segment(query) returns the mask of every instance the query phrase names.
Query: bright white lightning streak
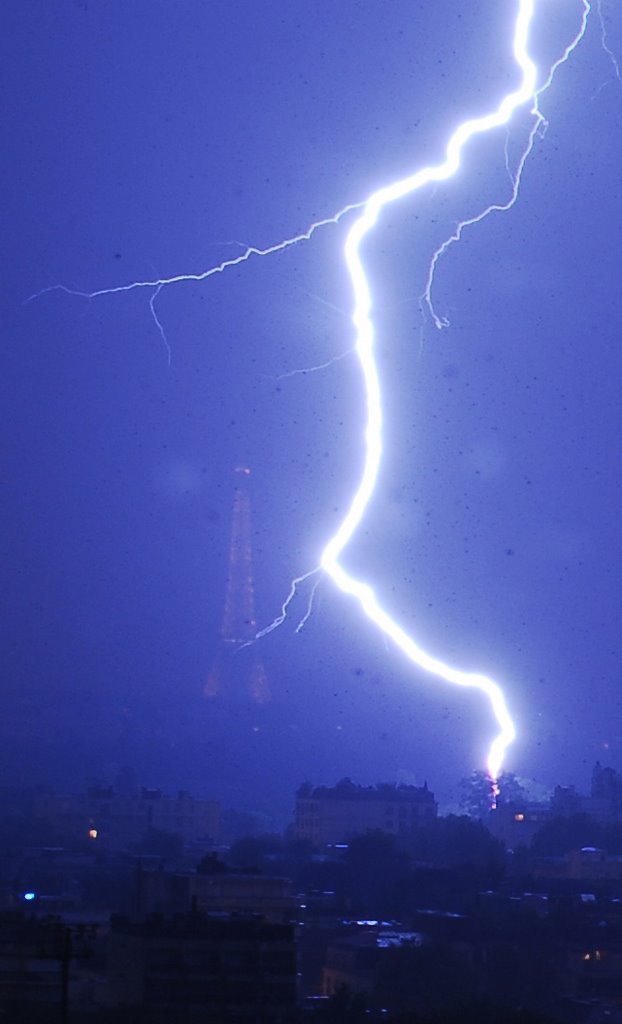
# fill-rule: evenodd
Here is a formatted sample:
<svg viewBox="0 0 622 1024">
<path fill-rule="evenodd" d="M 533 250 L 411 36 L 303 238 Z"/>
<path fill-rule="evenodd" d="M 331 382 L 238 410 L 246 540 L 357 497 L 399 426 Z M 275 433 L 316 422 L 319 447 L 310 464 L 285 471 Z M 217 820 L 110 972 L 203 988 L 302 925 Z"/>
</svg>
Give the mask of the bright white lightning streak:
<svg viewBox="0 0 622 1024">
<path fill-rule="evenodd" d="M 344 254 L 354 293 L 353 321 L 356 331 L 356 348 L 364 380 L 367 414 L 365 433 L 365 460 L 361 479 L 346 515 L 324 548 L 321 558 L 322 567 L 342 591 L 356 598 L 367 617 L 418 667 L 450 683 L 479 690 L 487 696 L 499 728 L 488 752 L 487 768 L 495 789 L 506 751 L 517 733 L 501 687 L 487 676 L 454 668 L 428 653 L 382 608 L 371 585 L 349 574 L 340 562 L 341 554 L 356 532 L 376 487 L 382 455 L 382 403 L 378 369 L 374 355 L 374 327 L 371 317 L 372 297 L 361 254 L 362 243 L 373 228 L 385 207 L 416 192 L 429 183 L 447 180 L 459 171 L 463 148 L 471 138 L 507 124 L 515 110 L 528 102 L 537 100 L 537 69 L 528 52 L 528 38 L 534 12 L 534 0 L 520 0 L 513 41 L 514 56 L 522 72 L 522 81 L 517 91 L 507 94 L 493 113 L 463 122 L 448 140 L 444 162 L 426 167 L 373 193 L 346 236 Z M 584 15 L 580 31 L 565 52 L 565 59 L 583 35 L 590 7 L 587 0 L 583 0 Z"/>
<path fill-rule="evenodd" d="M 355 533 L 375 489 L 382 453 L 382 410 L 378 371 L 373 352 L 374 332 L 371 316 L 371 293 L 360 254 L 361 243 L 376 223 L 384 207 L 421 189 L 425 184 L 447 180 L 459 171 L 462 150 L 470 138 L 508 124 L 515 110 L 532 99 L 535 121 L 513 177 L 511 194 L 507 203 L 491 205 L 475 217 L 463 221 L 433 255 L 421 304 L 426 303 L 437 327 L 447 326 L 445 319 L 436 314 L 430 297 L 438 262 L 449 246 L 460 239 L 464 228 L 480 222 L 492 212 L 509 210 L 517 200 L 524 165 L 532 150 L 538 132 L 546 123 L 538 108 L 538 98 L 550 85 L 557 68 L 564 63 L 583 37 L 591 7 L 590 0 L 581 0 L 583 15 L 578 32 L 551 69 L 545 82 L 536 90 L 537 70 L 527 51 L 528 35 L 534 12 L 535 0 L 520 0 L 513 41 L 514 56 L 524 76 L 518 90 L 505 96 L 494 113 L 462 123 L 448 141 L 444 163 L 426 168 L 373 193 L 367 201 L 348 204 L 334 215 L 315 222 L 304 232 L 267 247 L 246 246 L 241 254 L 197 273 L 183 273 L 166 278 L 138 281 L 88 292 L 56 284 L 31 295 L 29 301 L 56 290 L 89 299 L 143 289 L 152 290 L 149 303 L 153 319 L 167 349 L 170 363 L 170 350 L 163 327 L 156 314 L 155 302 L 163 286 L 187 282 L 202 282 L 254 257 L 276 254 L 313 237 L 318 228 L 338 224 L 350 211 L 363 211 L 350 230 L 345 245 L 345 258 L 352 282 L 355 301 L 353 320 L 357 334 L 355 348 L 327 362 L 327 366 L 356 350 L 364 377 L 367 411 L 364 469 L 348 512 L 323 550 L 320 566 L 294 579 L 277 618 L 254 638 L 261 639 L 282 624 L 301 584 L 324 569 L 341 590 L 355 597 L 370 620 L 409 657 L 412 662 L 433 675 L 460 686 L 480 689 L 488 698 L 500 730 L 488 752 L 487 767 L 495 790 L 505 753 L 515 736 L 515 728 L 500 686 L 484 675 L 455 669 L 425 651 L 381 608 L 370 585 L 349 575 L 339 562 L 340 555 Z M 601 42 L 619 78 L 619 66 L 607 43 L 601 0 L 597 0 L 601 23 Z M 313 587 L 306 614 L 297 627 L 298 632 L 309 618 L 317 583 Z M 306 370 L 281 375 L 286 377 Z"/>
</svg>

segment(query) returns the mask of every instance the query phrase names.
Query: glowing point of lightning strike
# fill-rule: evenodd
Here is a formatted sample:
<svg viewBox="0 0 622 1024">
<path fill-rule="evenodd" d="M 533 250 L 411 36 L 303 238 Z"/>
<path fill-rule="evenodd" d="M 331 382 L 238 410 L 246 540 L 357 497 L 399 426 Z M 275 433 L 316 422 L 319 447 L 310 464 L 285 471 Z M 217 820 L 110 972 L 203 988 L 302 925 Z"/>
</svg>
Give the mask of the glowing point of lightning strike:
<svg viewBox="0 0 622 1024">
<path fill-rule="evenodd" d="M 531 101 L 537 124 L 543 120 L 537 109 L 537 69 L 528 52 L 529 29 L 533 19 L 535 0 L 520 0 L 513 41 L 513 53 L 523 76 L 519 88 L 504 97 L 495 111 L 484 116 L 463 121 L 449 138 L 444 161 L 438 165 L 424 167 L 413 174 L 380 188 L 370 196 L 345 238 L 344 256 L 354 292 L 353 322 L 356 332 L 356 348 L 363 376 L 366 399 L 365 457 L 361 480 L 345 516 L 321 553 L 321 566 L 342 591 L 356 598 L 365 614 L 417 667 L 456 686 L 475 688 L 487 696 L 499 729 L 491 744 L 486 762 L 494 797 L 505 754 L 517 734 L 501 687 L 495 681 L 484 675 L 455 668 L 426 652 L 389 614 L 380 604 L 372 587 L 367 583 L 350 575 L 340 562 L 342 553 L 355 534 L 375 490 L 382 456 L 382 402 L 378 369 L 374 354 L 374 328 L 371 316 L 372 294 L 361 254 L 362 244 L 376 224 L 385 207 L 415 193 L 429 183 L 448 180 L 460 170 L 463 148 L 474 137 L 508 124 L 513 114 L 518 108 Z M 556 66 L 568 56 L 583 36 L 590 7 L 588 0 L 583 0 L 583 18 L 578 33 L 547 77 L 550 83 Z M 435 263 L 434 258 L 428 283 L 431 288 Z M 520 180 L 520 172 L 515 179 L 515 191 Z M 534 131 L 528 148 L 533 145 Z"/>
</svg>

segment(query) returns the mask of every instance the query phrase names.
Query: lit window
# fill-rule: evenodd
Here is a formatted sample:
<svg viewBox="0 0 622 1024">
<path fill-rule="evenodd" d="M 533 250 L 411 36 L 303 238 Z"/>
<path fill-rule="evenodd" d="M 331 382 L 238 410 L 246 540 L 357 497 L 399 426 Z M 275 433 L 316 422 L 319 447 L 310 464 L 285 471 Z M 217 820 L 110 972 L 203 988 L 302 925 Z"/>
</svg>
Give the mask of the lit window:
<svg viewBox="0 0 622 1024">
<path fill-rule="evenodd" d="M 514 820 L 517 822 L 522 822 L 525 820 L 525 816 L 523 813 L 519 812 L 514 815 Z"/>
<path fill-rule="evenodd" d="M 95 839 L 98 837 L 98 830 L 95 828 L 91 828 L 88 833 L 90 839 Z"/>
</svg>

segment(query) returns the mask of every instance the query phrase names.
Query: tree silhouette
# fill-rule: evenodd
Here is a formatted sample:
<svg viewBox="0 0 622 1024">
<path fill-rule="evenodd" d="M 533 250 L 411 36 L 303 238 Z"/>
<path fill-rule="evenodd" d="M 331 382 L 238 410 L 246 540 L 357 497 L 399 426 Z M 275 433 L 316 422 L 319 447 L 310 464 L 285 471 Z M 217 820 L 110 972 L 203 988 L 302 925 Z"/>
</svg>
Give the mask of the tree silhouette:
<svg viewBox="0 0 622 1024">
<path fill-rule="evenodd" d="M 494 793 L 492 781 L 487 773 L 481 770 L 474 770 L 469 777 L 462 780 L 461 785 L 462 796 L 460 802 L 461 806 L 469 816 L 485 820 L 488 816 L 494 801 Z M 525 790 L 518 780 L 515 774 L 511 772 L 502 772 L 498 780 L 499 793 L 496 800 L 498 806 L 505 804 L 520 804 L 525 802 L 526 798 Z"/>
</svg>

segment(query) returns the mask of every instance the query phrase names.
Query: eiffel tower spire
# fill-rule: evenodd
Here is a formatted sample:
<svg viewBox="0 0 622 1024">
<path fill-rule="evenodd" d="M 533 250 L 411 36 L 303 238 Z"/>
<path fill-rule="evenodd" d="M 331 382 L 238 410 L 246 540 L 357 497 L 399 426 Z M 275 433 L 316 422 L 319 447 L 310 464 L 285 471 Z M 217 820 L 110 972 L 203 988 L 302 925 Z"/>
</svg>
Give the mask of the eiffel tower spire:
<svg viewBox="0 0 622 1024">
<path fill-rule="evenodd" d="M 234 470 L 238 478 L 234 490 L 228 574 L 226 579 L 224 607 L 220 635 L 222 642 L 226 644 L 240 645 L 253 639 L 256 632 L 254 589 L 252 562 L 251 513 L 250 496 L 245 480 L 251 473 L 247 467 L 239 466 Z"/>
<path fill-rule="evenodd" d="M 219 650 L 204 687 L 204 693 L 207 698 L 215 698 L 238 688 L 241 682 L 248 695 L 255 703 L 265 703 L 271 699 L 268 677 L 261 661 L 255 657 L 250 661 L 243 657 L 238 660 L 235 656 L 242 646 L 253 640 L 257 631 L 255 615 L 254 583 L 252 557 L 252 530 L 251 507 L 248 479 L 251 472 L 248 467 L 240 465 L 235 467 L 236 480 L 234 489 L 228 571 L 225 587 L 225 598 L 220 633 Z"/>
</svg>

